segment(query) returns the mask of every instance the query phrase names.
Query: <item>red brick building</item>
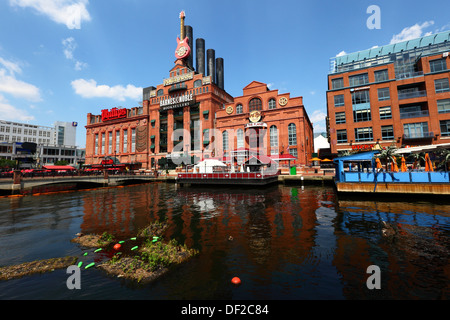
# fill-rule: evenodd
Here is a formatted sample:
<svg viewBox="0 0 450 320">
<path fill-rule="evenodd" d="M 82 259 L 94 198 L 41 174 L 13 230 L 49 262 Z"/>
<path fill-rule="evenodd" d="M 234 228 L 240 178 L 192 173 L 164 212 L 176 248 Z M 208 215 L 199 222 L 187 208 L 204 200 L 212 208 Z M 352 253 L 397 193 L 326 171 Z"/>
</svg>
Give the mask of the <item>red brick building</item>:
<svg viewBox="0 0 450 320">
<path fill-rule="evenodd" d="M 328 76 L 327 107 L 328 115 L 327 119 L 328 133 L 332 154 L 340 151 L 371 148 L 378 143 L 383 147 L 393 145 L 398 147 L 450 143 L 450 60 L 448 56 L 450 51 L 450 31 L 423 37 L 395 44 L 388 45 L 337 57 L 332 60 L 332 68 Z"/>
<path fill-rule="evenodd" d="M 86 130 L 86 165 L 100 164 L 105 157 L 114 157 L 131 168 L 153 169 L 164 163 L 160 159 L 169 159 L 178 164 L 181 156 L 196 156 L 198 160 L 210 157 L 220 157 L 227 162 L 237 148 L 251 149 L 262 154 L 272 155 L 275 159 L 278 155 L 292 154 L 296 164 L 307 164 L 314 150 L 312 125 L 305 110 L 301 97 L 291 98 L 289 94 L 279 94 L 277 90 L 269 90 L 266 84 L 254 81 L 245 87 L 242 96 L 234 98 L 224 90 L 224 81 L 223 58 L 215 58 L 215 50 L 209 49 L 205 52 L 205 41 L 200 38 L 195 41 L 196 65 L 194 69 L 193 53 L 192 28 L 184 25 L 184 15 L 180 15 L 181 21 L 180 35 L 175 53 L 176 61 L 167 78 L 161 84 L 144 88 L 142 108 L 102 110 L 100 115 L 88 114 Z M 262 143 L 252 144 L 258 139 L 254 135 L 255 131 L 261 138 Z"/>
</svg>

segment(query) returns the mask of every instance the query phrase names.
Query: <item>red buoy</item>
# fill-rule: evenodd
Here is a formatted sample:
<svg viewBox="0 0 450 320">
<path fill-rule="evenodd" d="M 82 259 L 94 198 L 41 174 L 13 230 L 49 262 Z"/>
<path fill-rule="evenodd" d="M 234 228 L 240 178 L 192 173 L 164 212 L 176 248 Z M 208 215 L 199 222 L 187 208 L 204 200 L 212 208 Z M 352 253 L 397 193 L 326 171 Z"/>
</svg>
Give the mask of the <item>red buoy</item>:
<svg viewBox="0 0 450 320">
<path fill-rule="evenodd" d="M 117 251 L 118 250 L 121 248 L 121 244 L 118 243 L 114 245 L 113 248 L 113 249 Z"/>
<path fill-rule="evenodd" d="M 238 285 L 242 282 L 241 281 L 238 277 L 234 277 L 231 281 L 233 284 Z"/>
</svg>

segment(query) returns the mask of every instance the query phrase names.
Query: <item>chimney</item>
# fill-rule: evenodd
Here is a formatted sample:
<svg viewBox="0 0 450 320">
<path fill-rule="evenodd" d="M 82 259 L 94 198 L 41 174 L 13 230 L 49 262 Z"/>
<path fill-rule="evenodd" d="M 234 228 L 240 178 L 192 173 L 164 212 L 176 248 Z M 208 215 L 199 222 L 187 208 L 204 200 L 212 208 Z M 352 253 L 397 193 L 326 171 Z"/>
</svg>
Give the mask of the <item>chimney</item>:
<svg viewBox="0 0 450 320">
<path fill-rule="evenodd" d="M 219 88 L 222 88 L 220 89 L 224 90 L 224 59 L 219 57 L 219 58 L 216 59 L 216 82 Z"/>
<path fill-rule="evenodd" d="M 211 81 L 212 83 L 216 83 L 215 74 L 215 50 L 213 49 L 208 49 L 207 52 L 207 76 L 211 76 Z"/>
<path fill-rule="evenodd" d="M 204 75 L 202 76 L 206 76 L 205 69 L 205 40 L 201 38 L 197 38 L 196 41 L 196 69 L 197 73 L 202 74 Z"/>
<path fill-rule="evenodd" d="M 194 53 L 193 48 L 193 40 L 194 42 L 193 35 L 193 28 L 190 26 L 186 25 L 185 28 L 185 34 L 189 39 L 189 46 L 191 50 L 191 52 L 189 56 L 187 58 L 187 64 L 192 70 L 193 68 L 193 57 Z"/>
</svg>

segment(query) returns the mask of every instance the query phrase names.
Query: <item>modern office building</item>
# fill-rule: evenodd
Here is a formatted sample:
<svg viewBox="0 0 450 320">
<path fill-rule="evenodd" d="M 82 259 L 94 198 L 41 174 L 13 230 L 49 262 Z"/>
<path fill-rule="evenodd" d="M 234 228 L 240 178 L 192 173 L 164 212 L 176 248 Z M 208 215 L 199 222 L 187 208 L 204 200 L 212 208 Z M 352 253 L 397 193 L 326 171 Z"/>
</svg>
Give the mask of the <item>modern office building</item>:
<svg viewBox="0 0 450 320">
<path fill-rule="evenodd" d="M 450 88 L 449 84 L 450 72 L 450 31 L 444 32 L 394 44 L 387 45 L 332 58 L 330 64 L 331 68 L 328 77 L 327 106 L 327 129 L 332 153 L 335 154 L 342 150 L 369 149 L 378 143 L 383 147 L 393 145 L 398 147 L 450 143 Z"/>
<path fill-rule="evenodd" d="M 185 156 L 199 160 L 216 157 L 229 162 L 234 148 L 251 149 L 254 138 L 250 132 L 259 132 L 264 142 L 257 145 L 254 151 L 270 155 L 293 154 L 298 164 L 306 164 L 313 150 L 312 126 L 306 113 L 301 97 L 290 98 L 289 94 L 279 94 L 277 90 L 268 90 L 267 85 L 254 81 L 244 88 L 243 96 L 235 98 L 225 91 L 224 58 L 217 57 L 214 49 L 205 49 L 205 39 L 199 38 L 193 41 L 193 28 L 184 24 L 184 14 L 182 14 L 174 65 L 169 71 L 169 77 L 164 79 L 161 84 L 144 88 L 142 107 L 102 109 L 100 114 L 89 113 L 87 117 L 86 136 L 86 165 L 97 165 L 106 157 L 114 157 L 132 169 L 142 168 L 149 169 L 160 168 L 164 160 Z"/>
<path fill-rule="evenodd" d="M 0 120 L 0 157 L 12 160 L 16 160 L 27 159 L 27 163 L 21 163 L 22 167 L 39 167 L 52 164 L 58 161 L 66 161 L 68 164 L 75 165 L 81 161 L 79 155 L 77 158 L 76 135 L 77 122 L 67 122 L 55 121 L 54 127 L 50 127 Z M 24 143 L 29 143 L 34 144 L 31 157 L 29 148 L 23 148 Z"/>
</svg>

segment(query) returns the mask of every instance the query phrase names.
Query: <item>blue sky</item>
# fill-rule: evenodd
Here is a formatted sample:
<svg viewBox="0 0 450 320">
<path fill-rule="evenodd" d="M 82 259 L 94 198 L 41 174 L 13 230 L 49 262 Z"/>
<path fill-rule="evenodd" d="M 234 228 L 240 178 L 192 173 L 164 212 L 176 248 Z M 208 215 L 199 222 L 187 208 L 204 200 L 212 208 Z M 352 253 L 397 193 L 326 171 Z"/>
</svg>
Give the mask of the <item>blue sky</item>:
<svg viewBox="0 0 450 320">
<path fill-rule="evenodd" d="M 0 119 L 49 126 L 53 126 L 54 121 L 78 121 L 77 146 L 85 147 L 85 129 L 87 113 L 100 114 L 102 109 L 120 106 L 129 108 L 138 106 L 142 99 L 142 88 L 163 83 L 174 63 L 174 52 L 179 31 L 179 11 L 186 10 L 186 24 L 193 27 L 194 38 L 205 38 L 206 49 L 215 49 L 216 57 L 224 57 L 225 90 L 233 96 L 242 95 L 242 88 L 254 80 L 267 83 L 271 89 L 277 89 L 282 93 L 290 93 L 291 97 L 302 96 L 306 110 L 317 132 L 325 131 L 327 76 L 329 69 L 329 59 L 343 52 L 349 53 L 450 29 L 450 1 L 432 0 L 387 1 L 343 0 L 339 1 L 241 0 L 237 1 L 185 0 L 0 0 Z M 380 29 L 368 29 L 366 22 L 371 15 L 366 11 L 371 4 L 380 7 Z"/>
</svg>

